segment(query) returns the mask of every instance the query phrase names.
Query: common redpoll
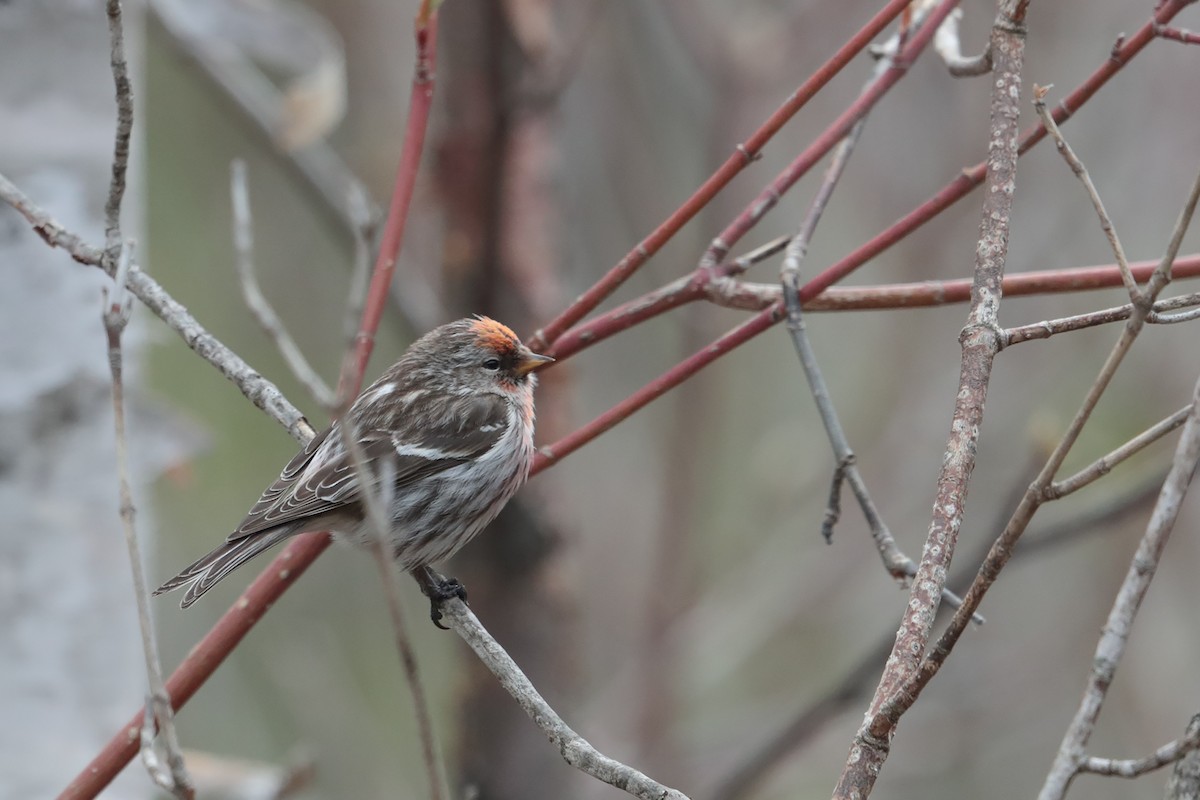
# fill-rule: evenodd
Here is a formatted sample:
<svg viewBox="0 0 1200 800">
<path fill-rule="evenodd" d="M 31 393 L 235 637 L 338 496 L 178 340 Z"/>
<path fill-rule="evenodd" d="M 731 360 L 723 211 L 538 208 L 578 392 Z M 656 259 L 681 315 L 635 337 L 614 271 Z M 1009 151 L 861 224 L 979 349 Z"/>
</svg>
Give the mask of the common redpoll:
<svg viewBox="0 0 1200 800">
<path fill-rule="evenodd" d="M 466 596 L 458 582 L 441 578 L 429 566 L 452 555 L 491 522 L 526 479 L 533 460 L 535 370 L 554 359 L 531 352 L 509 328 L 486 317 L 459 320 L 436 328 L 413 343 L 396 364 L 360 395 L 348 411 L 367 468 L 375 480 L 389 481 L 378 489 L 390 519 L 388 535 L 393 554 L 403 568 L 414 574 L 433 603 L 434 622 L 439 620 L 438 602 L 451 596 Z M 366 515 L 358 472 L 344 446 L 340 421 L 332 423 L 292 459 L 224 543 L 154 591 L 159 594 L 187 586 L 180 606 L 185 609 L 238 566 L 291 536 L 305 531 L 329 530 L 356 544 L 367 545 L 374 534 Z"/>
</svg>

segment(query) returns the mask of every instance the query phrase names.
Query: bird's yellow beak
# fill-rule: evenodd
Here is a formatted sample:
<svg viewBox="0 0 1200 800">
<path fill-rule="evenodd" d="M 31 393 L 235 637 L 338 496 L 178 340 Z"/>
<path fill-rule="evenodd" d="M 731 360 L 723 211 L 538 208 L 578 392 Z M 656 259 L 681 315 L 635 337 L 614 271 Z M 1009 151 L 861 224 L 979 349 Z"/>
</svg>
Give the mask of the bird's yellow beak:
<svg viewBox="0 0 1200 800">
<path fill-rule="evenodd" d="M 526 375 L 556 360 L 549 356 L 537 354 L 523 348 L 520 360 L 515 369 L 519 375 Z"/>
</svg>

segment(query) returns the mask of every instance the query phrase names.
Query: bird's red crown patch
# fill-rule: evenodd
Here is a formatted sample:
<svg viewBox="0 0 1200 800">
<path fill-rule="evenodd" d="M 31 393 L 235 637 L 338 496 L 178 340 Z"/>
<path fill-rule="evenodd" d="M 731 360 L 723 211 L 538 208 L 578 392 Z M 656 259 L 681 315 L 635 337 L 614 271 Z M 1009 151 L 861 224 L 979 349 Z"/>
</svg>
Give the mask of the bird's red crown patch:
<svg viewBox="0 0 1200 800">
<path fill-rule="evenodd" d="M 520 343 L 515 333 L 508 327 L 488 317 L 480 317 L 473 322 L 472 329 L 480 345 L 499 353 L 515 352 Z"/>
</svg>

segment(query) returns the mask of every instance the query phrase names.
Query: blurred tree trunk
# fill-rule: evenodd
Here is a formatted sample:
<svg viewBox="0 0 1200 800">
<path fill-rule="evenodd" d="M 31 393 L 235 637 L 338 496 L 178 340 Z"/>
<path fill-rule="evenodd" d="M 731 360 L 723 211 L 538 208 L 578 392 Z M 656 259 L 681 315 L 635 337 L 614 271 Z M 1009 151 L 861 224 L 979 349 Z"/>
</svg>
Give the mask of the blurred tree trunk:
<svg viewBox="0 0 1200 800">
<path fill-rule="evenodd" d="M 0 358 L 0 496 L 5 522 L 0 542 L 0 628 L 7 632 L 0 653 L 0 705 L 10 723 L 0 733 L 0 773 L 8 797 L 50 797 L 62 789 L 71 771 L 89 760 L 144 696 L 145 679 L 128 563 L 118 515 L 110 381 L 101 318 L 101 288 L 111 282 L 96 269 L 75 264 L 64 252 L 50 249 L 11 208 L 0 206 Z M 109 67 L 109 39 L 102 5 L 49 0 L 0 6 L 0 170 L 60 222 L 95 244 L 103 244 L 103 207 L 110 176 L 115 118 L 114 89 Z M 134 480 L 142 483 L 176 451 L 130 410 Z M 105 795 L 114 798 L 147 796 L 148 780 L 132 770 Z M 137 169 L 131 169 L 123 224 L 127 235 L 139 230 Z M 135 6 L 126 9 L 126 44 L 134 66 L 142 47 L 139 15 Z M 135 399 L 138 372 L 135 358 L 126 371 Z M 136 326 L 125 339 L 135 349 L 140 338 Z"/>
<path fill-rule="evenodd" d="M 440 92 L 449 107 L 437 150 L 436 179 L 445 211 L 444 296 L 454 313 L 484 313 L 502 320 L 524 335 L 558 306 L 558 250 L 553 177 L 557 160 L 556 127 L 552 103 L 540 102 L 551 55 L 544 45 L 554 40 L 551 2 L 511 4 L 478 1 L 443 5 Z M 574 599 L 561 575 L 559 535 L 537 505 L 536 493 L 526 489 L 454 566 L 467 586 L 478 614 L 552 704 L 568 714 L 577 681 Z M 532 800 L 570 796 L 577 778 L 520 708 L 476 659 L 469 659 L 460 715 L 459 776 L 466 795 L 493 800 Z M 561 429 L 563 391 L 542 388 L 538 396 L 539 441 L 551 440 Z M 562 369 L 546 380 L 562 384 Z"/>
</svg>

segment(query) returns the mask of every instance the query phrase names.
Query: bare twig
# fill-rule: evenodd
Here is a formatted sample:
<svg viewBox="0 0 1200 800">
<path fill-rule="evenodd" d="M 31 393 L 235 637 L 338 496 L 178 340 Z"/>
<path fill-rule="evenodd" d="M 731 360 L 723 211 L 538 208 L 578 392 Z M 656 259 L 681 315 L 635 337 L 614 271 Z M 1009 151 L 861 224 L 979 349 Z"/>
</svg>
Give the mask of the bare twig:
<svg viewBox="0 0 1200 800">
<path fill-rule="evenodd" d="M 1152 581 L 1200 457 L 1200 380 L 1193 391 L 1192 407 L 1177 445 L 1173 462 L 1144 535 L 1138 546 L 1098 641 L 1083 699 L 1064 736 L 1057 755 L 1039 794 L 1039 800 L 1055 800 L 1064 796 L 1071 781 L 1081 770 L 1086 758 L 1084 750 L 1097 720 L 1125 648 L 1136 615 Z M 1194 734 L 1186 738 L 1191 748 L 1200 742 Z"/>
<path fill-rule="evenodd" d="M 951 75 L 955 77 L 973 77 L 986 74 L 992 70 L 992 58 L 990 49 L 986 49 L 979 55 L 968 57 L 962 55 L 959 33 L 959 26 L 963 13 L 961 9 L 955 9 L 939 27 L 936 33 L 933 46 L 946 65 Z"/>
<path fill-rule="evenodd" d="M 961 336 L 961 371 L 951 428 L 939 477 L 929 532 L 892 651 L 865 718 L 851 746 L 846 763 L 834 793 L 835 799 L 869 796 L 889 751 L 891 738 L 900 717 L 910 704 L 892 702 L 895 696 L 917 672 L 927 646 L 963 518 L 969 480 L 973 470 L 993 360 L 999 349 L 997 317 L 1006 262 L 1018 147 L 1019 98 L 1024 50 L 1024 0 L 1000 0 L 989 46 L 994 59 L 989 133 L 987 183 L 976 255 L 972 304 Z"/>
<path fill-rule="evenodd" d="M 1013 560 L 1027 559 L 1036 554 L 1062 547 L 1076 540 L 1091 535 L 1095 530 L 1112 524 L 1115 518 L 1153 503 L 1166 476 L 1166 470 L 1160 470 L 1142 478 L 1134 487 L 1114 496 L 1105 496 L 1100 504 L 1088 508 L 1081 513 L 1073 515 L 1046 528 L 1028 534 L 1022 539 L 1021 547 L 1014 555 Z M 986 551 L 975 562 L 982 562 L 986 557 Z M 969 586 L 969 582 L 964 582 L 964 586 Z"/>
<path fill-rule="evenodd" d="M 1135 778 L 1153 771 L 1180 760 L 1186 755 L 1195 751 L 1200 745 L 1200 731 L 1196 731 L 1168 743 L 1157 749 L 1149 755 L 1139 759 L 1113 759 L 1090 756 L 1084 759 L 1079 766 L 1079 772 L 1127 778 Z"/>
<path fill-rule="evenodd" d="M 707 270 L 678 279 L 663 289 L 626 304 L 592 321 L 547 338 L 547 328 L 530 339 L 535 343 L 554 340 L 547 352 L 560 360 L 615 333 L 689 302 L 705 297 L 722 304 L 764 312 L 721 340 L 710 354 L 697 353 L 587 425 L 551 446 L 552 458 L 578 448 L 711 361 L 733 338 L 742 343 L 783 318 L 779 286 L 737 284 L 720 273 L 717 256 L 723 248 L 713 247 Z M 830 288 L 831 286 L 948 208 L 984 181 L 988 161 L 982 161 L 968 168 L 901 219 L 808 281 L 800 291 L 804 308 L 891 308 L 967 301 L 971 280 L 901 285 L 892 293 L 880 294 L 878 289 Z M 1052 115 L 1057 123 L 1070 117 L 1153 40 L 1156 27 L 1166 24 L 1193 0 L 1167 0 L 1157 5 L 1150 20 L 1122 42 L 1100 66 L 1059 103 Z M 1018 275 L 1004 280 L 1004 293 L 1025 294 L 1111 285 L 1120 272 L 1101 269 Z M 627 275 L 613 275 L 640 266 L 653 253 L 641 247 L 627 255 L 602 281 L 623 281 Z M 785 177 L 793 177 L 828 145 L 830 136 L 842 127 L 835 124 L 789 168 Z M 1046 135 L 1041 123 L 1020 135 L 1018 156 L 1033 147 Z M 774 203 L 775 184 L 765 194 L 768 204 L 753 203 L 742 216 L 751 223 Z M 659 248 L 658 234 L 678 221 L 675 215 L 642 244 L 654 240 Z M 860 106 L 845 112 L 852 117 L 863 110 Z M 1200 259 L 1189 261 L 1189 269 L 1200 267 Z M 724 236 L 718 236 L 714 246 L 724 242 Z M 691 208 L 683 221 L 696 212 Z"/>
<path fill-rule="evenodd" d="M 429 782 L 431 800 L 444 800 L 447 796 L 441 760 L 438 756 L 435 736 L 427 698 L 420 675 L 418 663 L 404 617 L 401 599 L 401 580 L 389 540 L 390 525 L 386 509 L 391 507 L 394 491 L 394 464 L 388 460 L 382 463 L 377 474 L 373 474 L 367 463 L 353 421 L 345 412 L 349 405 L 349 397 L 339 402 L 343 445 L 352 459 L 374 538 L 370 549 L 378 567 L 393 628 L 393 633 L 414 708 L 424 764 Z M 353 349 L 348 349 L 343 370 L 353 370 Z"/>
<path fill-rule="evenodd" d="M 1200 318 L 1200 308 L 1195 308 L 1188 310 L 1170 314 L 1153 311 L 1147 316 L 1147 322 L 1153 324 L 1173 324 L 1191 321 Z"/>
<path fill-rule="evenodd" d="M 124 48 L 122 12 L 120 0 L 107 0 L 106 9 L 110 39 L 110 62 L 115 88 L 117 117 L 111 180 L 105 206 L 106 229 L 105 244 L 109 265 L 113 266 L 117 262 L 121 245 L 120 213 L 126 185 L 126 178 L 133 121 L 133 97 Z"/>
<path fill-rule="evenodd" d="M 142 760 L 154 783 L 182 800 L 190 800 L 194 795 L 175 730 L 170 702 L 164 683 L 157 643 L 150 617 L 148 591 L 135 525 L 135 510 L 129 478 L 127 441 L 124 410 L 122 335 L 130 317 L 131 307 L 124 286 L 135 245 L 130 241 L 121 249 L 113 290 L 106 293 L 102 316 L 107 338 L 108 358 L 111 375 L 120 512 L 130 564 L 149 687 L 140 739 Z M 160 732 L 166 764 L 160 758 L 155 748 L 155 731 Z"/>
<path fill-rule="evenodd" d="M 116 455 L 121 519 L 129 558 L 147 676 L 148 688 L 140 739 L 141 759 L 154 783 L 182 800 L 192 800 L 194 791 L 187 772 L 175 729 L 170 701 L 165 688 L 157 643 L 150 617 L 148 591 L 135 525 L 135 507 L 130 486 L 124 400 L 122 336 L 131 315 L 131 303 L 126 292 L 135 246 L 133 242 L 123 243 L 120 218 L 125 189 L 133 121 L 133 96 L 124 47 L 124 30 L 120 0 L 107 0 L 106 11 L 110 40 L 110 65 L 114 83 L 117 112 L 110 183 L 105 205 L 105 248 L 102 260 L 115 281 L 111 292 L 106 292 L 102 315 L 106 336 L 112 387 Z M 156 731 L 160 733 L 166 765 L 155 749 Z"/>
<path fill-rule="evenodd" d="M 1195 33 L 1187 29 L 1160 25 L 1155 31 L 1155 36 L 1185 44 L 1200 44 L 1200 34 Z"/>
<path fill-rule="evenodd" d="M 460 599 L 450 599 L 443 604 L 444 619 L 463 639 L 558 749 L 567 763 L 583 772 L 644 800 L 688 800 L 684 794 L 658 783 L 636 770 L 602 754 L 570 728 L 544 699 L 503 648 L 483 627 L 473 613 Z"/>
<path fill-rule="evenodd" d="M 1005 346 L 1037 339 L 1044 339 L 1060 333 L 1078 330 L 1128 319 L 1133 311 L 1133 303 L 1069 317 L 1044 321 L 1005 330 L 1003 336 Z M 1200 309 L 1174 314 L 1163 313 L 1174 309 L 1187 308 L 1200 304 L 1200 293 L 1192 293 L 1156 301 L 1146 319 L 1146 324 L 1174 324 L 1195 319 L 1200 313 Z"/>
<path fill-rule="evenodd" d="M 328 412 L 332 410 L 336 399 L 332 390 L 313 368 L 263 293 L 255 271 L 253 252 L 254 243 L 253 222 L 250 205 L 245 161 L 235 158 L 231 164 L 231 198 L 235 263 L 244 301 L 259 325 L 272 341 L 293 375 L 320 407 Z"/>
<path fill-rule="evenodd" d="M 800 285 L 800 265 L 806 254 L 808 245 L 867 121 L 863 116 L 835 150 L 822 182 L 799 229 L 786 246 L 780 277 L 787 316 L 787 326 L 833 450 L 837 464 L 831 487 L 830 500 L 822 525 L 822 534 L 828 542 L 832 537 L 833 526 L 840 514 L 839 500 L 842 477 L 848 482 L 861 508 L 886 569 L 893 578 L 906 581 L 916 574 L 916 564 L 902 552 L 871 498 L 835 409 L 806 331 L 799 295 Z M 886 71 L 901 46 L 901 34 L 897 33 L 878 50 L 886 58 L 877 65 L 875 78 Z M 912 24 L 919 25 L 932 7 L 926 3 L 918 12 Z M 945 598 L 955 607 L 962 601 L 943 588 Z M 870 81 L 863 91 L 870 88 Z"/>
<path fill-rule="evenodd" d="M 370 209 L 370 201 L 361 185 L 356 185 L 351 191 L 352 196 L 348 201 L 351 215 L 358 217 L 359 223 L 353 228 L 353 257 L 351 275 L 346 303 L 344 329 L 347 342 L 351 343 L 356 335 L 367 295 L 371 270 L 371 250 L 376 224 Z"/>
<path fill-rule="evenodd" d="M 1066 141 L 1043 100 L 1050 87 L 1042 87 L 1035 85 L 1033 91 L 1035 109 L 1059 151 L 1073 172 L 1083 184 L 1098 216 L 1101 226 L 1116 258 L 1123 280 L 1132 302 L 1137 302 L 1140 291 L 1132 275 L 1121 243 L 1101 198 L 1085 166 Z"/>
<path fill-rule="evenodd" d="M 1181 409 L 1094 462 L 1089 466 L 1066 479 L 1053 482 L 1043 493 L 1048 500 L 1061 498 L 1091 483 L 1107 474 L 1117 465 L 1182 425 L 1192 411 L 1190 405 Z"/>
<path fill-rule="evenodd" d="M 727 276 L 735 276 L 745 272 L 754 265 L 784 250 L 791 240 L 792 236 L 786 234 L 769 241 L 736 258 L 731 260 L 724 265 L 722 271 Z"/>
<path fill-rule="evenodd" d="M 841 517 L 841 496 L 842 488 L 846 478 L 846 468 L 852 464 L 854 459 L 853 454 L 848 458 L 836 464 L 831 477 L 829 493 L 820 529 L 821 535 L 827 544 L 832 544 L 834 530 Z"/>
</svg>

